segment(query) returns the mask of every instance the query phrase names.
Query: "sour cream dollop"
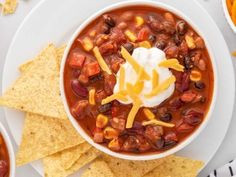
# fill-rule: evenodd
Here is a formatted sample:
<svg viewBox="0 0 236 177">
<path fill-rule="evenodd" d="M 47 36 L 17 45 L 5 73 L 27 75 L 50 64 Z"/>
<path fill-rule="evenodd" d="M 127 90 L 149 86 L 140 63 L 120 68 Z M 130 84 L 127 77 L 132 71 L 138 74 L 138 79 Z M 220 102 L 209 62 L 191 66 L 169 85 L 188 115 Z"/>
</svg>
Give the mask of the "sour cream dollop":
<svg viewBox="0 0 236 177">
<path fill-rule="evenodd" d="M 143 67 L 150 77 L 152 77 L 152 70 L 156 70 L 158 72 L 159 76 L 159 83 L 161 83 L 173 75 L 171 71 L 167 68 L 161 67 L 158 66 L 159 63 L 165 61 L 166 57 L 165 53 L 161 50 L 157 48 L 152 48 L 148 49 L 141 47 L 134 49 L 132 56 L 139 64 L 139 65 Z M 138 95 L 143 104 L 142 105 L 142 106 L 147 107 L 152 107 L 157 106 L 167 99 L 168 98 L 173 94 L 175 88 L 175 84 L 171 84 L 166 90 L 150 98 L 147 98 L 143 95 L 150 93 L 152 89 L 152 79 L 148 80 L 145 80 L 144 85 L 142 92 Z M 125 73 L 125 83 L 128 83 L 135 84 L 135 83 L 137 79 L 137 74 L 134 69 L 132 65 L 127 62 L 120 67 L 124 67 Z M 113 92 L 115 93 L 119 92 L 119 88 L 120 82 L 119 84 L 120 71 L 118 71 L 117 76 L 117 82 L 114 88 Z M 127 102 L 123 102 L 125 101 L 117 100 L 124 104 L 128 104 L 132 103 L 132 101 L 129 97 Z"/>
</svg>

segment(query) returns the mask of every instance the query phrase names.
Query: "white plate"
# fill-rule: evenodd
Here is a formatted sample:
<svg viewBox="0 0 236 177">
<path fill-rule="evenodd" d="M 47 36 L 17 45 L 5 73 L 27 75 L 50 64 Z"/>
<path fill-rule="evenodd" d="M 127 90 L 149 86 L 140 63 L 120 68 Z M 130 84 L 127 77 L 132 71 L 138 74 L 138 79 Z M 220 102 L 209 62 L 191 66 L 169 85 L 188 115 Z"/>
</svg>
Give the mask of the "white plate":
<svg viewBox="0 0 236 177">
<path fill-rule="evenodd" d="M 122 1 L 120 0 L 93 0 L 81 1 L 75 0 L 65 1 L 51 0 L 43 0 L 33 9 L 20 26 L 16 33 L 8 52 L 3 74 L 3 92 L 19 75 L 17 67 L 26 60 L 32 58 L 46 45 L 50 42 L 52 42 L 59 45 L 65 43 L 69 37 L 83 20 L 94 12 L 112 3 Z M 203 160 L 206 165 L 214 155 L 223 140 L 229 125 L 231 118 L 233 109 L 235 89 L 234 86 L 235 81 L 232 61 L 226 44 L 223 37 L 215 23 L 204 9 L 195 1 L 183 0 L 179 4 L 179 0 L 158 0 L 173 6 L 183 12 L 193 20 L 205 34 L 209 37 L 209 41 L 216 58 L 217 67 L 219 71 L 218 94 L 215 110 L 212 116 L 213 116 L 205 130 L 201 133 L 197 139 L 178 154 L 187 157 Z M 13 136 L 17 144 L 19 145 L 21 136 L 24 114 L 20 112 L 9 109 L 5 109 L 6 118 Z M 40 174 L 43 174 L 43 170 L 40 161 L 35 162 L 31 164 Z"/>
</svg>

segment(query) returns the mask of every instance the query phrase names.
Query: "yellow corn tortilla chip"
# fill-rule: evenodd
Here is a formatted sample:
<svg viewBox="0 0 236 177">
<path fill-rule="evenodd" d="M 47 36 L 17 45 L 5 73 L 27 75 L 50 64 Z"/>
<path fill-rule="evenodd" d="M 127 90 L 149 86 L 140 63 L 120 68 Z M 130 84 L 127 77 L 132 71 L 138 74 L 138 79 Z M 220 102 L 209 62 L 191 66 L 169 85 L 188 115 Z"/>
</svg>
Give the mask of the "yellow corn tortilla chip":
<svg viewBox="0 0 236 177">
<path fill-rule="evenodd" d="M 18 166 L 25 164 L 32 161 L 40 159 L 47 156 L 55 153 L 72 147 L 85 142 L 84 140 L 77 132 L 71 124 L 69 120 L 56 119 L 35 114 L 26 113 L 25 123 L 24 125 L 22 138 L 20 146 L 16 158 L 16 162 Z"/>
<path fill-rule="evenodd" d="M 92 163 L 89 167 L 89 168 L 85 170 L 81 177 L 115 177 L 115 176 L 107 164 L 107 163 L 99 159 L 98 159 L 93 162 Z"/>
<path fill-rule="evenodd" d="M 62 57 L 64 53 L 64 51 L 66 47 L 66 45 L 63 45 L 58 48 L 56 48 L 57 60 L 58 66 L 60 69 L 60 65 Z M 19 66 L 19 70 L 22 74 L 24 72 L 33 64 L 34 60 L 29 60 Z"/>
<path fill-rule="evenodd" d="M 60 96 L 59 81 L 59 69 L 57 65 L 57 57 L 56 50 L 55 46 L 51 44 L 45 49 L 41 53 L 34 61 L 32 65 L 17 79 L 13 86 L 8 89 L 0 99 L 0 105 L 6 106 L 12 108 L 18 109 L 19 110 L 56 118 L 67 119 L 63 104 Z"/>
<path fill-rule="evenodd" d="M 203 166 L 203 162 L 189 159 L 181 157 L 173 156 L 169 157 L 171 158 L 165 159 L 165 162 L 161 165 L 157 167 L 152 171 L 144 176 L 145 177 L 196 177 L 199 171 L 202 167 Z"/>
<path fill-rule="evenodd" d="M 12 14 L 14 13 L 16 9 L 18 4 L 18 0 L 5 0 L 5 1 L 4 3 L 0 3 L 0 7 L 2 8 L 2 14 L 5 15 Z"/>
<path fill-rule="evenodd" d="M 73 165 L 80 157 L 80 156 L 91 148 L 91 145 L 85 142 L 83 143 L 78 145 L 63 151 L 63 153 L 61 153 L 61 166 L 62 166 L 66 169 L 68 169 L 73 166 Z"/>
<path fill-rule="evenodd" d="M 164 159 L 160 159 L 147 161 L 132 161 L 115 158 L 105 154 L 104 153 L 101 157 L 108 165 L 111 169 L 113 173 L 114 173 L 116 177 L 141 177 L 163 163 Z M 167 156 L 166 158 L 168 158 Z"/>
<path fill-rule="evenodd" d="M 61 155 L 63 152 L 63 151 L 47 157 L 43 159 L 43 163 L 45 175 L 45 177 L 66 177 L 74 173 L 84 166 L 92 161 L 101 154 L 100 153 L 100 152 L 94 148 L 90 148 L 89 150 L 80 156 L 80 157 L 74 164 L 71 168 L 67 169 L 60 165 L 61 163 Z"/>
</svg>

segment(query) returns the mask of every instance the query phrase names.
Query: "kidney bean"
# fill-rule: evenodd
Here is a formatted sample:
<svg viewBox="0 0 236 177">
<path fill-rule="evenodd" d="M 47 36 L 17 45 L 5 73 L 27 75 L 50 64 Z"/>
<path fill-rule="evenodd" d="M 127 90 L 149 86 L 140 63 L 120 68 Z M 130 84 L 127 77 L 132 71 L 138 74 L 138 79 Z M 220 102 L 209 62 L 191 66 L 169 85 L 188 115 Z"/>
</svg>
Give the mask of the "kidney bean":
<svg viewBox="0 0 236 177">
<path fill-rule="evenodd" d="M 154 15 L 155 14 L 151 14 L 148 16 L 148 20 L 147 22 L 151 29 L 155 32 L 159 32 L 163 31 L 164 27 L 162 23 L 161 24 L 161 20 L 164 18 L 162 17 L 161 16 L 156 14 Z"/>
<path fill-rule="evenodd" d="M 124 34 L 121 29 L 117 28 L 112 28 L 111 33 L 109 38 L 110 40 L 111 41 L 117 45 L 119 45 L 125 43 L 127 40 Z"/>
<path fill-rule="evenodd" d="M 111 109 L 112 104 L 110 103 L 106 103 L 108 104 L 100 105 L 98 108 L 98 110 L 99 112 L 104 114 L 110 111 Z"/>
<path fill-rule="evenodd" d="M 88 92 L 87 88 L 81 85 L 77 79 L 75 79 L 71 81 L 71 85 L 72 91 L 73 91 L 75 95 L 82 97 L 86 97 L 88 96 Z"/>
<path fill-rule="evenodd" d="M 194 126 L 200 124 L 202 120 L 203 116 L 203 111 L 199 109 L 195 108 L 191 108 L 189 109 L 184 111 L 183 116 L 183 121 L 188 124 Z"/>
<path fill-rule="evenodd" d="M 182 107 L 183 106 L 183 102 L 181 101 L 179 97 L 175 98 L 174 98 L 169 102 L 170 108 L 171 110 L 175 111 Z"/>
<path fill-rule="evenodd" d="M 194 127 L 186 123 L 183 123 L 177 127 L 176 130 L 177 132 L 182 133 L 186 133 L 191 132 L 194 128 Z"/>
<path fill-rule="evenodd" d="M 176 89 L 181 92 L 183 92 L 189 89 L 190 80 L 190 76 L 189 73 L 185 72 L 183 73 L 181 73 L 181 75 L 180 79 L 177 80 L 176 85 Z"/>
<path fill-rule="evenodd" d="M 185 56 L 183 60 L 184 61 L 184 65 L 186 70 L 189 70 L 193 68 L 193 63 L 190 57 L 189 56 Z"/>
<path fill-rule="evenodd" d="M 102 28 L 102 32 L 105 34 L 109 34 L 110 32 L 111 27 L 105 24 L 100 28 Z"/>
<path fill-rule="evenodd" d="M 165 114 L 160 116 L 160 120 L 166 122 L 170 122 L 172 119 L 172 114 L 170 113 L 165 113 Z"/>
<path fill-rule="evenodd" d="M 123 46 L 131 55 L 134 49 L 134 45 L 132 43 L 128 42 L 124 44 L 123 45 Z"/>
<path fill-rule="evenodd" d="M 138 32 L 137 39 L 138 41 L 142 41 L 147 40 L 149 35 L 150 31 L 148 27 L 144 27 Z"/>
<path fill-rule="evenodd" d="M 156 37 L 156 36 L 152 34 L 150 35 L 149 35 L 148 39 L 151 43 L 155 43 L 157 38 Z"/>
<path fill-rule="evenodd" d="M 181 20 L 177 22 L 176 26 L 176 30 L 178 34 L 183 35 L 187 32 L 187 27 L 188 29 L 186 22 L 182 20 Z"/>
<path fill-rule="evenodd" d="M 163 40 L 159 40 L 161 41 L 157 41 L 155 45 L 156 47 L 162 50 L 166 47 L 166 42 Z"/>
<path fill-rule="evenodd" d="M 174 24 L 168 21 L 164 21 L 162 22 L 163 28 L 163 30 L 165 33 L 173 35 L 175 32 L 175 28 Z"/>
<path fill-rule="evenodd" d="M 197 93 L 196 93 L 191 90 L 185 92 L 181 95 L 180 99 L 182 99 L 180 100 L 186 103 L 188 103 L 192 102 L 196 99 L 197 95 Z"/>
<path fill-rule="evenodd" d="M 205 83 L 201 81 L 198 81 L 194 83 L 195 88 L 199 89 L 200 90 L 204 89 L 205 87 Z"/>
<path fill-rule="evenodd" d="M 178 142 L 171 140 L 167 140 L 169 141 L 165 141 L 164 144 L 164 148 L 168 149 L 176 145 L 177 143 Z"/>
<path fill-rule="evenodd" d="M 166 53 L 168 59 L 169 58 L 177 58 L 179 54 L 179 48 L 175 45 L 171 45 L 173 46 L 170 46 L 166 48 L 165 48 L 164 52 Z"/>
<path fill-rule="evenodd" d="M 7 174 L 8 170 L 8 165 L 6 161 L 2 160 L 0 160 L 0 177 L 3 177 Z"/>
<path fill-rule="evenodd" d="M 115 21 L 110 15 L 106 14 L 104 14 L 103 17 L 105 24 L 106 24 L 111 27 L 114 27 L 116 25 Z"/>
<path fill-rule="evenodd" d="M 165 142 L 163 138 L 158 139 L 155 143 L 155 147 L 158 149 L 162 149 L 164 146 Z"/>
<path fill-rule="evenodd" d="M 173 141 L 178 142 L 178 138 L 176 133 L 171 131 L 172 132 L 168 132 L 164 137 L 164 140 L 167 141 Z"/>
</svg>

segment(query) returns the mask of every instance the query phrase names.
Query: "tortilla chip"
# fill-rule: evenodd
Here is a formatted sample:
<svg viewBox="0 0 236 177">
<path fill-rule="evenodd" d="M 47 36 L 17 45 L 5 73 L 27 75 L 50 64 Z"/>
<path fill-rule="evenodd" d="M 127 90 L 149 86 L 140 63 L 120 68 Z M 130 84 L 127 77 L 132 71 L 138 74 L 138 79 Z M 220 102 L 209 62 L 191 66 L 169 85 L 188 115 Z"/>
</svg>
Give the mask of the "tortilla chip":
<svg viewBox="0 0 236 177">
<path fill-rule="evenodd" d="M 66 177 L 71 174 L 75 173 L 77 171 L 85 165 L 92 161 L 101 154 L 100 153 L 100 152 L 94 148 L 90 148 L 89 150 L 82 155 L 80 157 L 71 168 L 67 169 L 66 169 L 62 166 L 61 165 L 61 156 L 63 153 L 63 151 L 47 157 L 43 159 L 43 163 L 44 167 L 45 177 Z"/>
<path fill-rule="evenodd" d="M 105 154 L 104 153 L 101 157 L 108 165 L 111 169 L 113 173 L 114 173 L 116 177 L 141 177 L 163 163 L 164 159 L 160 159 L 147 161 L 132 161 L 115 158 Z"/>
<path fill-rule="evenodd" d="M 40 159 L 47 156 L 55 153 L 72 147 L 85 142 L 85 141 L 77 132 L 71 124 L 69 120 L 56 119 L 35 114 L 27 113 L 26 115 L 22 138 L 18 153 L 17 152 L 16 162 L 18 166 L 25 164 L 32 161 Z"/>
<path fill-rule="evenodd" d="M 59 81 L 59 69 L 57 66 L 57 59 L 56 48 L 52 44 L 42 51 L 42 52 L 34 61 L 32 65 L 18 78 L 11 88 L 6 91 L 4 95 L 0 99 L 0 105 L 7 106 L 11 108 L 14 108 L 19 110 L 56 118 L 67 119 L 63 104 L 60 96 Z"/>
<path fill-rule="evenodd" d="M 79 145 L 73 147 L 63 151 L 63 153 L 61 155 L 61 166 L 62 166 L 66 169 L 68 169 L 72 167 L 75 162 L 79 159 L 82 154 L 88 151 L 91 147 L 91 145 L 85 142 L 86 143 L 83 143 Z"/>
<path fill-rule="evenodd" d="M 14 13 L 16 9 L 18 4 L 18 0 L 5 0 L 5 2 L 0 4 L 2 5 L 0 6 L 2 9 L 2 14 L 5 15 L 12 14 Z"/>
<path fill-rule="evenodd" d="M 58 66 L 60 68 L 61 59 L 62 59 L 64 52 L 64 51 L 66 47 L 66 45 L 63 45 L 58 48 L 56 48 L 57 60 L 56 58 Z M 26 71 L 34 62 L 34 60 L 29 60 L 19 66 L 19 71 L 22 73 Z"/>
<path fill-rule="evenodd" d="M 171 156 L 171 157 L 167 159 L 166 158 L 164 163 L 156 168 L 152 171 L 143 177 L 146 177 L 187 177 L 195 177 L 197 176 L 199 171 L 202 167 L 203 166 L 203 162 L 189 159 L 181 157 L 173 156 Z"/>
<path fill-rule="evenodd" d="M 96 160 L 90 165 L 88 169 L 85 170 L 81 177 L 115 177 L 115 176 L 109 167 L 106 162 L 103 161 L 98 159 L 99 160 Z"/>
</svg>

